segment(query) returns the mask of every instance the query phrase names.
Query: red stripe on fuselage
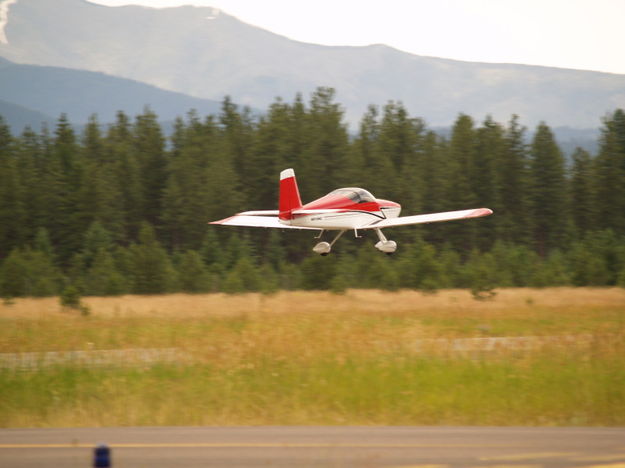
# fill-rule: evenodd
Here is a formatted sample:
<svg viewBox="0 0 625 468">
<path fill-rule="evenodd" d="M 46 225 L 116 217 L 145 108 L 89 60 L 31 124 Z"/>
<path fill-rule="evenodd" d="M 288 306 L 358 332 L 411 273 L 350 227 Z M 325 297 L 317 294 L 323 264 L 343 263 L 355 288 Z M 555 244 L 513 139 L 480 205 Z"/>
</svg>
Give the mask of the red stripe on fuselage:
<svg viewBox="0 0 625 468">
<path fill-rule="evenodd" d="M 397 203 L 385 200 L 376 200 L 375 202 L 355 203 L 350 198 L 339 195 L 327 195 L 307 204 L 302 207 L 303 210 L 310 209 L 340 209 L 373 212 L 380 211 L 380 207 L 401 207 Z"/>
</svg>

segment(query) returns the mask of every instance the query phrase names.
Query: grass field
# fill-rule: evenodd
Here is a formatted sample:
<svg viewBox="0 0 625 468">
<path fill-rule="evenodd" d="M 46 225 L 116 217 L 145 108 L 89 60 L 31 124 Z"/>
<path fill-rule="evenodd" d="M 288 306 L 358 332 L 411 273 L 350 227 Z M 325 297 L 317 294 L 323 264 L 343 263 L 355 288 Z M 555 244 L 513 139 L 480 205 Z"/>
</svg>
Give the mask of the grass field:
<svg viewBox="0 0 625 468">
<path fill-rule="evenodd" d="M 413 291 L 387 292 L 353 289 L 342 295 L 320 292 L 284 292 L 276 294 L 131 296 L 83 299 L 91 313 L 87 316 L 60 308 L 57 298 L 16 300 L 13 305 L 0 305 L 0 353 L 147 348 L 177 348 L 186 359 L 176 363 L 91 368 L 65 363 L 32 372 L 0 369 L 0 427 L 153 425 L 364 424 L 415 425 L 421 424 L 498 425 L 625 425 L 625 289 L 555 288 L 499 290 L 493 301 L 474 301 L 468 291 L 453 290 L 424 295 Z M 531 350 L 502 350 L 470 355 L 444 352 L 431 345 L 426 353 L 416 343 L 434 339 L 497 336 L 565 336 L 569 338 Z M 571 336 L 584 336 L 578 344 Z"/>
</svg>

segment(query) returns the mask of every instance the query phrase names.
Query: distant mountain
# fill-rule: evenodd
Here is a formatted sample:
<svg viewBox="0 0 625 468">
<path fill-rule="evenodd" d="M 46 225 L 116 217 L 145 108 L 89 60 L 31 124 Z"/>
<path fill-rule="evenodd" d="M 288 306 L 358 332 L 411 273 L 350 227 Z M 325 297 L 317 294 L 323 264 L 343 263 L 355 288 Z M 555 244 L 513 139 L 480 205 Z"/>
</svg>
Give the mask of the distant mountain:
<svg viewBox="0 0 625 468">
<path fill-rule="evenodd" d="M 141 81 L 163 88 L 203 98 L 221 100 L 225 94 L 231 95 L 234 101 L 263 109 L 278 96 L 291 100 L 298 91 L 307 94 L 319 85 L 337 88 L 337 100 L 346 107 L 347 117 L 352 123 L 358 121 L 369 104 L 383 104 L 390 100 L 402 100 L 412 115 L 424 117 L 430 125 L 448 126 L 462 111 L 480 120 L 490 113 L 497 121 L 506 122 L 513 113 L 519 114 L 523 123 L 531 127 L 543 120 L 553 127 L 597 128 L 602 116 L 618 107 L 625 107 L 625 75 L 519 65 L 472 63 L 411 55 L 383 45 L 360 47 L 330 47 L 297 42 L 244 23 L 212 8 L 185 7 L 157 9 L 136 6 L 108 7 L 92 4 L 84 0 L 18 0 L 8 7 L 8 17 L 0 43 L 0 55 L 16 62 L 91 70 Z"/>
<path fill-rule="evenodd" d="M 219 112 L 220 102 L 192 97 L 179 93 L 159 89 L 154 86 L 127 79 L 110 76 L 101 73 L 54 67 L 15 64 L 5 59 L 0 58 L 0 100 L 5 101 L 0 106 L 0 114 L 8 120 L 14 131 L 21 131 L 25 123 L 38 130 L 41 121 L 55 121 L 61 113 L 67 113 L 70 121 L 83 125 L 91 114 L 96 113 L 102 123 L 113 121 L 118 110 L 122 110 L 132 116 L 141 113 L 147 105 L 164 121 L 172 120 L 178 115 L 183 116 L 192 108 L 196 109 L 201 115 Z"/>
<path fill-rule="evenodd" d="M 590 129 L 579 129 L 567 127 L 554 127 L 552 130 L 559 146 L 565 155 L 570 156 L 573 154 L 578 147 L 583 149 L 592 154 L 596 154 L 600 146 L 600 138 L 601 134 L 600 129 L 596 128 Z"/>
<path fill-rule="evenodd" d="M 551 128 L 558 146 L 568 160 L 572 162 L 572 156 L 577 148 L 581 148 L 592 154 L 596 154 L 599 149 L 600 143 L 600 128 L 581 129 L 568 127 L 553 127 Z M 438 134 L 446 138 L 450 138 L 453 130 L 453 127 L 435 127 L 431 129 Z M 526 144 L 531 144 L 535 133 L 534 129 L 527 129 L 524 135 Z"/>
<path fill-rule="evenodd" d="M 54 123 L 55 119 L 50 116 L 34 110 L 25 108 L 25 107 L 0 99 L 0 114 L 11 129 L 13 134 L 18 135 L 27 125 L 37 132 L 44 123 L 50 126 Z"/>
</svg>

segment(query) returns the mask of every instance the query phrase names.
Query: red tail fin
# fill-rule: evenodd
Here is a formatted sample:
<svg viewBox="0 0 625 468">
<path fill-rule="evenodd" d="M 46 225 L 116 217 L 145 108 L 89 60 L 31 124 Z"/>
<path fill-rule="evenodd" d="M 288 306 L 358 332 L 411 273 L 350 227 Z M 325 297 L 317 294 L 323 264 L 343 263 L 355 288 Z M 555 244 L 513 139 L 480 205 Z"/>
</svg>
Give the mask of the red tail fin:
<svg viewBox="0 0 625 468">
<path fill-rule="evenodd" d="M 292 219 L 292 210 L 302 207 L 302 204 L 295 176 L 293 169 L 285 169 L 280 174 L 279 203 L 279 218 L 283 220 L 288 220 Z"/>
</svg>

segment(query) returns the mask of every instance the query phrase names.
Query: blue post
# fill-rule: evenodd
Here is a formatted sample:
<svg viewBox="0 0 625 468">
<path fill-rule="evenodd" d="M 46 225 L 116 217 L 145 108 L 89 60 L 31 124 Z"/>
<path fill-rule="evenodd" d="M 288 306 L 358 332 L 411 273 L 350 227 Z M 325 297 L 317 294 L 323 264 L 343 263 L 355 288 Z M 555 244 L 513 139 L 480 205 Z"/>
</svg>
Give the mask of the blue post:
<svg viewBox="0 0 625 468">
<path fill-rule="evenodd" d="M 94 450 L 94 459 L 93 468 L 107 468 L 111 467 L 110 451 L 109 447 L 105 444 L 99 444 Z"/>
</svg>

